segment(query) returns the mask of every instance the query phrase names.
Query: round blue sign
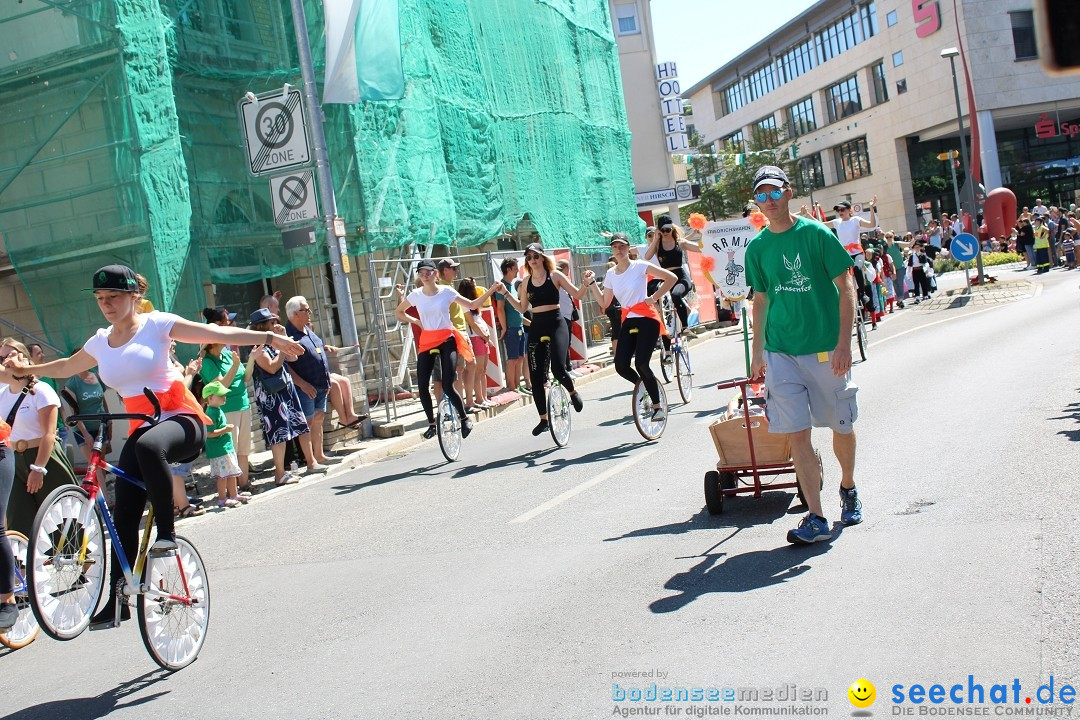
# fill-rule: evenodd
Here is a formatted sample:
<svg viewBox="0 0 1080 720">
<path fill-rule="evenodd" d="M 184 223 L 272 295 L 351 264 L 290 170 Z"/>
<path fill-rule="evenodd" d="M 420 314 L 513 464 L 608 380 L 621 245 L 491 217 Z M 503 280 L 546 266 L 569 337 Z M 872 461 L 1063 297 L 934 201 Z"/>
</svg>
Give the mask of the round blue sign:
<svg viewBox="0 0 1080 720">
<path fill-rule="evenodd" d="M 967 262 L 972 260 L 977 256 L 979 249 L 979 244 L 977 238 L 973 235 L 969 233 L 962 233 L 954 237 L 949 247 L 949 251 L 954 259 L 961 262 Z"/>
</svg>

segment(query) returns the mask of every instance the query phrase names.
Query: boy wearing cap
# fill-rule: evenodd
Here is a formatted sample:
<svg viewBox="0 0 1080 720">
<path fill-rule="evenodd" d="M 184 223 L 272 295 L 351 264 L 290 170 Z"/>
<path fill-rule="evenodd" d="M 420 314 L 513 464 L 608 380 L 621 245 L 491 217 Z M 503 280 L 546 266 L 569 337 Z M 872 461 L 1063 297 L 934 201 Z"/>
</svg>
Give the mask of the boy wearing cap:
<svg viewBox="0 0 1080 720">
<path fill-rule="evenodd" d="M 857 418 L 856 387 L 850 383 L 851 345 L 855 295 L 851 271 L 853 260 L 835 235 L 815 220 L 790 214 L 791 188 L 786 174 L 779 167 L 765 166 L 754 177 L 754 200 L 770 222 L 747 246 L 745 263 L 748 281 L 755 294 L 753 311 L 754 327 L 751 379 L 765 378 L 769 432 L 788 435 L 799 482 L 810 513 L 786 537 L 793 544 L 807 544 L 831 538 L 829 523 L 822 514 L 820 498 L 821 471 L 811 440 L 811 427 L 830 427 L 833 431 L 833 448 L 841 467 L 842 522 L 855 525 L 863 520 L 853 476 L 856 444 L 853 425 Z"/>
<path fill-rule="evenodd" d="M 205 384 L 202 393 L 207 417 L 213 422 L 207 427 L 205 449 L 205 453 L 211 464 L 211 474 L 216 482 L 218 494 L 217 504 L 219 508 L 232 508 L 247 502 L 248 498 L 238 494 L 237 480 L 242 473 L 237 463 L 231 432 L 233 428 L 227 421 L 223 408 L 229 390 L 219 380 Z"/>
</svg>

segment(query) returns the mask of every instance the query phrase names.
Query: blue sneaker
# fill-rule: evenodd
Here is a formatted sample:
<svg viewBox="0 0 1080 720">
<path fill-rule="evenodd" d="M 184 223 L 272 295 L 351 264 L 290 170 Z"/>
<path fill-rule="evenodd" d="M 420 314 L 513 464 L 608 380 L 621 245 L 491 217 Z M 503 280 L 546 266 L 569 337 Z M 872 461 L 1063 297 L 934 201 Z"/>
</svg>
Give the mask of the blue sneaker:
<svg viewBox="0 0 1080 720">
<path fill-rule="evenodd" d="M 858 493 L 856 488 L 846 489 L 841 487 L 839 492 L 842 502 L 841 521 L 846 525 L 856 525 L 863 521 L 861 501 L 858 498 Z"/>
<path fill-rule="evenodd" d="M 828 521 L 809 512 L 802 520 L 797 528 L 788 532 L 787 537 L 788 543 L 806 545 L 817 542 L 832 539 Z"/>
</svg>

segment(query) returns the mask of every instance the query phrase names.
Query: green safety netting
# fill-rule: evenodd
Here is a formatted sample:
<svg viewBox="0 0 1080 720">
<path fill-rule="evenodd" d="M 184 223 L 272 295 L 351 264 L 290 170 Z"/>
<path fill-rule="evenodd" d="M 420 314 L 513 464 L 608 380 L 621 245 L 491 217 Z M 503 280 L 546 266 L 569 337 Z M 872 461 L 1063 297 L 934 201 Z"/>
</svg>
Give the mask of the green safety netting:
<svg viewBox="0 0 1080 720">
<path fill-rule="evenodd" d="M 154 305 L 193 317 L 206 301 L 206 283 L 248 283 L 326 261 L 325 243 L 302 250 L 285 250 L 274 222 L 267 179 L 249 177 L 237 111 L 238 98 L 300 82 L 289 4 L 276 0 L 26 0 L 0 4 L 0 235 L 51 343 L 65 349 L 80 343 L 101 320 L 82 289 L 95 268 L 114 261 L 130 264 L 149 278 Z M 402 101 L 326 107 L 326 128 L 339 212 L 346 219 L 351 254 L 422 242 L 476 246 L 514 228 L 527 215 L 549 247 L 593 246 L 600 230 L 637 230 L 630 165 L 630 140 L 622 97 L 617 53 L 605 0 L 401 0 L 400 13 L 406 95 Z M 321 3 L 309 0 L 306 12 L 319 75 L 323 58 Z"/>
</svg>

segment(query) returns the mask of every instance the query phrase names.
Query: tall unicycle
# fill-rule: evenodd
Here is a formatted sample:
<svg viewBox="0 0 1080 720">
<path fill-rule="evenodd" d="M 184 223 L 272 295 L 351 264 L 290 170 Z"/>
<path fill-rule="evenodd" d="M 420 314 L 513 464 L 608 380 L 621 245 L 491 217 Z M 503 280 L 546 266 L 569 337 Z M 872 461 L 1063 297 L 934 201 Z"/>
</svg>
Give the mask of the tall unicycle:
<svg viewBox="0 0 1080 720">
<path fill-rule="evenodd" d="M 12 649 L 19 649 L 33 642 L 40 629 L 31 609 L 26 576 L 26 563 L 28 540 L 23 534 L 13 531 L 7 531 L 6 536 L 15 560 L 15 586 L 13 591 L 18 614 L 15 624 L 7 630 L 0 631 L 0 644 Z"/>
<path fill-rule="evenodd" d="M 565 447 L 568 443 L 570 438 L 572 422 L 571 417 L 571 403 L 568 391 L 558 381 L 552 381 L 548 394 L 548 405 L 549 431 L 554 441 L 558 447 Z"/>
<path fill-rule="evenodd" d="M 867 358 L 866 313 L 861 304 L 857 304 L 854 321 L 856 339 L 861 360 L 865 362 Z"/>
<path fill-rule="evenodd" d="M 661 347 L 661 358 L 660 363 L 662 375 L 665 383 L 668 383 L 677 376 L 677 369 L 675 363 L 675 349 L 674 344 L 675 322 L 676 316 L 673 304 L 669 294 L 665 294 L 660 302 L 661 320 L 668 329 L 669 333 L 668 337 L 673 339 L 672 344 L 669 348 L 665 349 L 662 335 L 660 339 Z"/>
<path fill-rule="evenodd" d="M 660 399 L 659 406 L 654 405 L 647 391 L 643 382 L 639 379 L 635 385 L 632 400 L 632 407 L 634 423 L 641 435 L 647 440 L 656 440 L 663 434 L 667 424 L 667 412 L 668 408 L 666 392 L 663 384 L 658 383 Z"/>
<path fill-rule="evenodd" d="M 437 410 L 437 434 L 440 448 L 445 458 L 449 461 L 454 461 L 458 458 L 462 442 L 462 422 L 448 396 L 444 394 L 439 403 Z"/>
<path fill-rule="evenodd" d="M 677 340 L 673 348 L 672 356 L 674 356 L 677 382 L 680 395 L 684 403 L 689 403 L 691 399 L 693 390 L 693 374 L 690 361 L 690 356 L 688 351 L 683 345 L 681 340 Z"/>
</svg>

